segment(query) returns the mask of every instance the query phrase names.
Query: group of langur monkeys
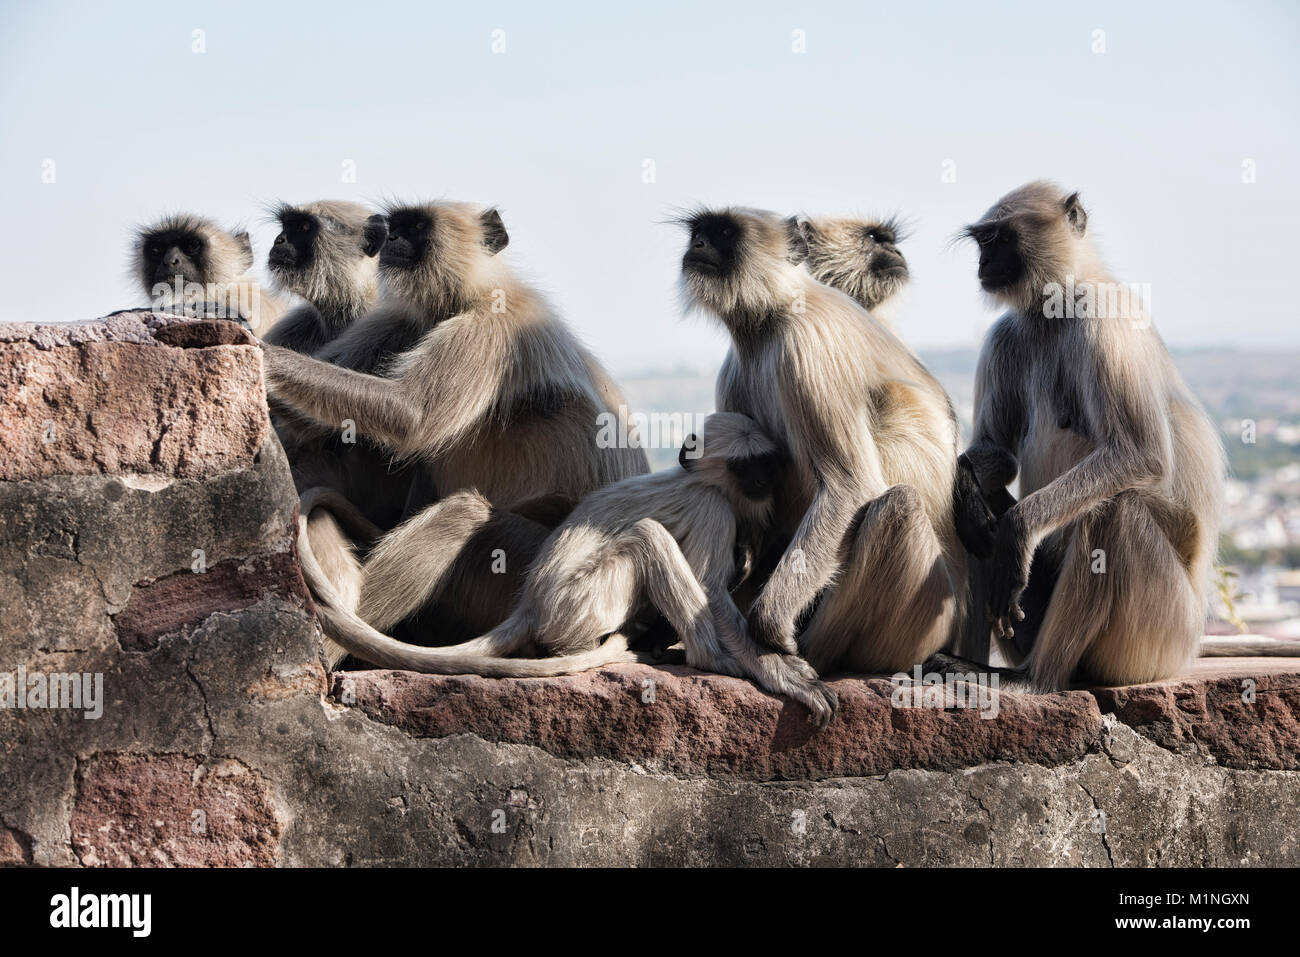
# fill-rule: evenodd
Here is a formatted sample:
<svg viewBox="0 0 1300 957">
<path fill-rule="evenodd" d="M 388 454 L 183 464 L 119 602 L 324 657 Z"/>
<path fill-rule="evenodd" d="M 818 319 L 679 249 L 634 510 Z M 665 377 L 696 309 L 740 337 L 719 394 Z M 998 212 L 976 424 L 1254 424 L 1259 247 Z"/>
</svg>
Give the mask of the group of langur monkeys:
<svg viewBox="0 0 1300 957">
<path fill-rule="evenodd" d="M 643 450 L 596 442 L 598 416 L 626 410 L 620 388 L 536 289 L 516 277 L 502 252 L 509 238 L 498 210 L 460 203 L 391 204 L 381 215 L 350 201 L 283 206 L 267 266 L 278 288 L 303 300 L 290 308 L 269 291 L 246 297 L 253 257 L 246 232 L 234 235 L 197 216 L 175 216 L 140 231 L 133 261 L 151 294 L 180 279 L 207 287 L 206 300 L 255 302 L 241 318 L 264 342 L 265 382 L 273 421 L 301 496 L 299 551 L 333 665 L 347 653 L 378 666 L 445 674 L 541 676 L 677 654 L 695 668 L 746 677 L 806 705 L 818 726 L 830 720 L 838 701 L 819 675 L 839 671 L 895 673 L 922 662 L 953 669 L 1000 660 L 1006 677 L 1036 691 L 1063 688 L 1072 680 L 1130 684 L 1173 675 L 1195 654 L 1203 629 L 1224 477 L 1223 451 L 1212 423 L 1184 383 L 1155 329 L 1135 316 L 1049 318 L 1043 304 L 1051 284 L 1098 288 L 1113 282 L 1090 238 L 1080 197 L 1041 180 L 1011 191 L 962 233 L 979 247 L 979 286 L 1007 311 L 989 331 L 978 363 L 972 445 L 960 456 L 957 418 L 946 391 L 880 316 L 910 278 L 894 221 L 786 216 L 749 208 L 700 209 L 680 219 L 689 237 L 680 270 L 685 300 L 723 324 L 732 342 L 716 383 L 716 409 L 669 470 L 651 474 Z M 343 442 L 342 423 L 354 423 L 357 439 Z"/>
</svg>

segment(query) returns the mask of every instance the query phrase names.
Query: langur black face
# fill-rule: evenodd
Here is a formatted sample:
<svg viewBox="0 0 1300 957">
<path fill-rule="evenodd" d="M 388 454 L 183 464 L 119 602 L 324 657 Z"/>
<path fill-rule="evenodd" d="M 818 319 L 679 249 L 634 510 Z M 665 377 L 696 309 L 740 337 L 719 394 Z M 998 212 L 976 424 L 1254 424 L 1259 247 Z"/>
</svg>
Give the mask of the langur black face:
<svg viewBox="0 0 1300 957">
<path fill-rule="evenodd" d="M 158 282 L 171 283 L 179 275 L 183 282 L 207 282 L 208 242 L 199 232 L 183 229 L 164 229 L 152 232 L 144 236 L 142 242 L 142 275 L 147 286 Z"/>
<path fill-rule="evenodd" d="M 882 284 L 894 283 L 900 285 L 908 280 L 909 272 L 905 258 L 898 248 L 898 230 L 892 223 L 868 224 L 864 227 L 862 240 L 864 253 L 867 257 L 869 271 L 873 279 Z"/>
<path fill-rule="evenodd" d="M 268 265 L 272 272 L 286 274 L 309 269 L 317 256 L 317 242 L 322 225 L 316 215 L 296 210 L 287 210 L 279 214 L 282 230 L 276 238 L 268 259 Z"/>
<path fill-rule="evenodd" d="M 1020 292 L 1039 294 L 1041 282 L 1054 280 L 1069 269 L 1076 244 L 1086 233 L 1087 215 L 1076 192 L 1067 196 L 1051 184 L 1039 181 L 1026 185 L 1002 198 L 981 220 L 966 228 L 965 235 L 975 240 L 979 247 L 978 277 L 984 291 L 1005 298 Z"/>
<path fill-rule="evenodd" d="M 733 479 L 740 494 L 751 501 L 760 502 L 768 500 L 773 497 L 780 472 L 786 464 L 786 457 L 778 450 L 761 455 L 749 457 L 728 459 L 726 465 L 728 473 Z"/>
<path fill-rule="evenodd" d="M 995 293 L 1013 288 L 1025 278 L 1026 270 L 1017 229 L 1013 220 L 985 220 L 968 228 L 968 235 L 976 241 L 979 247 L 978 277 L 982 288 L 988 293 Z"/>
<path fill-rule="evenodd" d="M 387 237 L 380 253 L 380 266 L 385 269 L 407 269 L 417 267 L 428 256 L 432 242 L 434 221 L 429 212 L 416 208 L 400 208 L 389 212 L 387 219 Z"/>
<path fill-rule="evenodd" d="M 727 276 L 736 268 L 743 231 L 741 224 L 731 216 L 719 213 L 704 213 L 690 221 L 690 240 L 682 261 L 683 272 L 715 277 Z"/>
</svg>

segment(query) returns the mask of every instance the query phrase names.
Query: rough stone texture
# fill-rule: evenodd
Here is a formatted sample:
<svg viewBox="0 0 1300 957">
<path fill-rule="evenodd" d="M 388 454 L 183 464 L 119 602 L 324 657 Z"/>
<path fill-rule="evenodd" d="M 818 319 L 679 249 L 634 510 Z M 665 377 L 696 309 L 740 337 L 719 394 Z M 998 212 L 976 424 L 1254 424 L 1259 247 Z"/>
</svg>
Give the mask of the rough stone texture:
<svg viewBox="0 0 1300 957">
<path fill-rule="evenodd" d="M 1109 865 L 1300 864 L 1299 661 L 1218 660 L 1175 682 L 1029 698 L 1005 693 L 989 721 L 966 709 L 893 709 L 883 679 L 838 678 L 843 711 L 824 734 L 812 734 L 801 708 L 738 680 L 672 668 L 621 667 L 567 678 L 505 681 L 370 671 L 327 677 L 294 551 L 295 499 L 282 449 L 270 434 L 260 382 L 260 351 L 232 324 L 123 313 L 93 324 L 0 327 L 0 681 L 18 670 L 102 674 L 103 715 L 90 721 L 77 709 L 0 709 L 0 865 L 628 864 Z M 54 449 L 34 440 L 44 419 L 56 420 Z M 1243 679 L 1255 681 L 1254 701 L 1242 700 Z"/>
<path fill-rule="evenodd" d="M 1051 766 L 1082 757 L 1099 739 L 1102 722 L 1095 700 L 1084 691 L 1048 696 L 1001 694 L 998 718 L 983 718 L 976 709 L 896 708 L 891 705 L 892 684 L 886 679 L 845 678 L 833 681 L 841 706 L 832 724 L 821 733 L 809 724 L 803 706 L 767 693 L 746 680 L 696 672 L 686 667 L 628 665 L 557 678 L 500 680 L 465 676 L 446 677 L 389 671 L 334 674 L 331 687 L 335 698 L 350 701 L 372 718 L 429 738 L 469 732 L 489 741 L 533 744 L 563 758 L 607 757 L 674 774 L 736 777 L 753 780 L 802 780 L 880 774 L 899 768 L 954 769 L 993 760 L 1015 760 Z"/>
<path fill-rule="evenodd" d="M 1300 770 L 1300 678 L 1292 659 L 1237 659 L 1234 665 L 1211 672 L 1203 665 L 1204 676 L 1131 687 L 1099 689 L 1095 692 L 1100 707 L 1160 745 L 1174 751 L 1208 756 L 1226 767 Z M 1289 665 L 1293 671 L 1281 671 Z"/>
<path fill-rule="evenodd" d="M 246 466 L 267 437 L 268 426 L 259 365 L 248 356 L 259 348 L 235 323 L 220 321 L 193 322 L 141 312 L 115 315 L 111 328 L 43 327 L 24 340 L 11 331 L 0 342 L 0 480 L 79 474 L 161 473 L 186 477 Z"/>
<path fill-rule="evenodd" d="M 262 777 L 237 761 L 225 760 L 209 764 L 187 755 L 98 755 L 80 769 L 71 820 L 72 844 L 80 862 L 89 866 L 267 866 L 276 863 L 283 826 L 275 814 L 270 789 Z"/>
</svg>

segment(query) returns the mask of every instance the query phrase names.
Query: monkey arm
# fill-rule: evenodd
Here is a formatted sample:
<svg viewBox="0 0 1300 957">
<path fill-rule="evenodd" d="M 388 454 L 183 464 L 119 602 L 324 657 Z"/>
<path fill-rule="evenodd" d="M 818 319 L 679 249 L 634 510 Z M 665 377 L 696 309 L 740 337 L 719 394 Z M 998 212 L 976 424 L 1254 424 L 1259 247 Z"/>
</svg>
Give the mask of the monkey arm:
<svg viewBox="0 0 1300 957">
<path fill-rule="evenodd" d="M 1005 490 L 1019 472 L 1016 454 L 1025 423 L 1025 408 L 1020 384 L 1029 368 L 1021 357 L 1015 332 L 1015 318 L 1008 316 L 1000 320 L 991 331 L 981 352 L 975 379 L 975 413 L 972 443 L 964 454 L 973 469 L 985 498 L 999 517 L 1015 501 Z"/>
<path fill-rule="evenodd" d="M 351 419 L 360 433 L 400 452 L 411 452 L 409 438 L 417 429 L 421 415 L 416 406 L 405 400 L 400 383 L 337 367 L 282 347 L 268 346 L 264 350 L 264 374 L 268 394 L 309 417 L 331 428 L 341 428 L 344 421 Z"/>
<path fill-rule="evenodd" d="M 1072 523 L 1089 510 L 1124 490 L 1149 487 L 1164 479 L 1172 459 L 1172 437 L 1167 412 L 1167 398 L 1146 370 L 1151 360 L 1143 355 L 1141 343 L 1104 342 L 1092 351 L 1091 387 L 1085 391 L 1086 414 L 1097 444 L 1093 451 L 1045 486 L 1026 497 L 1010 512 L 1032 546 L 1050 533 Z"/>
<path fill-rule="evenodd" d="M 1167 473 L 1172 456 L 1172 437 L 1157 385 L 1142 370 L 1151 359 L 1142 355 L 1142 345 L 1110 342 L 1092 350 L 1093 368 L 1084 373 L 1089 383 L 1084 399 L 1089 428 L 1098 442 L 1094 450 L 1048 484 L 1024 498 L 1004 516 L 998 528 L 994 557 L 994 576 L 989 593 L 995 631 L 1007 637 L 1013 636 L 1012 623 L 1025 617 L 1018 601 L 1027 586 L 1030 563 L 1037 545 L 1047 535 L 1070 524 L 1122 491 L 1156 485 Z"/>
</svg>

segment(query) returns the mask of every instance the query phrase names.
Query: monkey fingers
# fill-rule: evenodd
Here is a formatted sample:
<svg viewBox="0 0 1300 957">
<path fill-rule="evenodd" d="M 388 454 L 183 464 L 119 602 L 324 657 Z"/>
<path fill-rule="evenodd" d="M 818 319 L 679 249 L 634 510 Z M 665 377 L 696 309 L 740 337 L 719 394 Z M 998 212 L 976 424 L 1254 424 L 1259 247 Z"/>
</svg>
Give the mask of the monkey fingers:
<svg viewBox="0 0 1300 957">
<path fill-rule="evenodd" d="M 799 656 L 764 652 L 758 655 L 755 679 L 766 690 L 792 698 L 808 709 L 810 723 L 821 729 L 826 727 L 838 709 L 838 696 L 830 686 L 819 680 L 814 669 Z M 741 665 L 746 671 L 745 662 L 742 656 Z"/>
<path fill-rule="evenodd" d="M 998 519 L 986 502 L 982 492 L 973 465 L 964 453 L 958 458 L 954 489 L 954 520 L 958 536 L 967 551 L 979 558 L 986 558 L 992 554 L 996 537 Z"/>
</svg>

